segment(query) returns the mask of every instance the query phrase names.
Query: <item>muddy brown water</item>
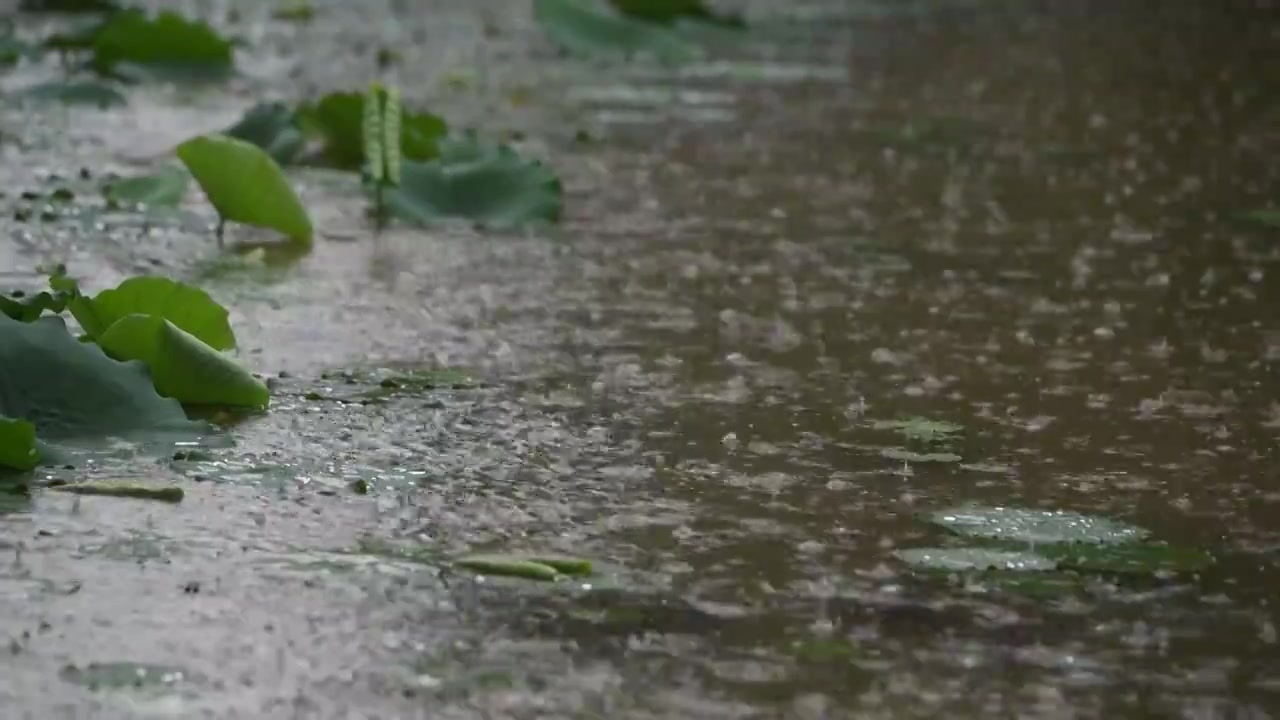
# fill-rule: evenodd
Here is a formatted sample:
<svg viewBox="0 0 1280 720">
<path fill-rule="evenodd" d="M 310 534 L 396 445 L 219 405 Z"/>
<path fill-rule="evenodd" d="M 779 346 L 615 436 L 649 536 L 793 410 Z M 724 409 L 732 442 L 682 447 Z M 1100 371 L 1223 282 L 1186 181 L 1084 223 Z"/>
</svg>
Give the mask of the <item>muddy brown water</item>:
<svg viewBox="0 0 1280 720">
<path fill-rule="evenodd" d="M 127 109 L 87 112 L 7 108 L 0 281 L 35 284 L 35 265 L 61 260 L 95 289 L 141 271 L 194 279 L 231 308 L 246 365 L 279 377 L 272 413 L 239 424 L 205 460 L 165 462 L 121 452 L 75 472 L 177 479 L 189 492 L 181 506 L 43 494 L 0 519 L 0 706 L 5 717 L 553 718 L 1274 717 L 1279 711 L 1280 484 L 1275 470 L 1278 234 L 1237 221 L 1233 213 L 1280 202 L 1280 13 L 1264 2 L 753 3 L 754 39 L 684 71 L 602 66 L 556 57 L 522 8 L 446 2 L 388 4 L 386 16 L 325 2 L 309 26 L 272 22 L 253 4 L 242 5 L 245 76 L 222 88 L 136 90 Z M 209 211 L 194 199 L 177 217 L 14 223 L 20 190 L 50 186 L 86 167 L 125 171 L 194 131 L 222 128 L 256 100 L 360 85 L 373 72 L 372 47 L 399 44 L 405 95 L 492 134 L 521 130 L 523 150 L 549 159 L 566 178 L 566 215 L 560 229 L 511 237 L 452 227 L 368 237 L 349 187 L 321 172 L 296 177 L 327 239 L 294 264 L 228 269 L 208 233 Z M 1092 512 L 1146 526 L 1160 539 L 1210 550 L 1219 562 L 1199 575 L 1091 579 L 1047 592 L 907 570 L 892 551 L 946 541 L 919 514 L 968 502 Z M 555 588 L 477 580 L 388 554 L 388 542 L 444 554 L 475 548 L 561 550 L 597 559 L 602 578 Z M 913 415 L 960 424 L 959 463 L 902 462 L 880 455 L 897 440 L 868 423 Z M 466 367 L 489 386 L 397 394 L 369 404 L 334 400 L 379 389 L 368 369 L 425 365 Z M 113 662 L 159 668 L 160 683 L 82 682 Z M 57 71 L 41 66 L 9 74 L 14 84 Z M 372 484 L 369 497 L 349 491 L 356 478 Z M 226 4 L 190 7 L 221 18 Z"/>
</svg>

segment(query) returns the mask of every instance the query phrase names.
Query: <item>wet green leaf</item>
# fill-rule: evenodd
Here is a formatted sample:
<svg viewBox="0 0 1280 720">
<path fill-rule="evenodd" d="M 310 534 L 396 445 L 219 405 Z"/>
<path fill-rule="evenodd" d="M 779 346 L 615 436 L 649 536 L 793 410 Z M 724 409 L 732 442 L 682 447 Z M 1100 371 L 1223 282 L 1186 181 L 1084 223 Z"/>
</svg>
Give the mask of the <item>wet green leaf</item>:
<svg viewBox="0 0 1280 720">
<path fill-rule="evenodd" d="M 305 147 L 306 140 L 298 123 L 297 114 L 285 104 L 276 102 L 260 104 L 252 108 L 234 125 L 224 131 L 225 135 L 249 142 L 261 148 L 280 164 L 288 164 L 294 162 L 301 154 Z"/>
<path fill-rule="evenodd" d="M 538 554 L 523 556 L 523 559 L 550 567 L 561 574 L 573 576 L 586 576 L 592 574 L 593 568 L 591 561 L 579 558 L 557 555 L 547 555 Z"/>
<path fill-rule="evenodd" d="M 59 313 L 63 311 L 66 305 L 67 298 L 63 293 L 42 291 L 33 295 L 25 295 L 21 297 L 0 295 L 0 312 L 12 319 L 24 322 L 30 322 L 36 320 L 47 310 L 53 313 Z"/>
<path fill-rule="evenodd" d="M 454 560 L 454 564 L 459 567 L 475 571 L 482 574 L 507 576 L 546 581 L 554 581 L 560 578 L 560 573 L 553 567 L 516 556 L 498 555 L 472 555 Z"/>
<path fill-rule="evenodd" d="M 698 47 L 667 27 L 611 12 L 604 8 L 588 4 L 585 0 L 534 0 L 535 17 L 550 39 L 567 52 L 585 56 L 649 56 L 665 62 L 679 62 L 694 59 L 700 54 Z"/>
<path fill-rule="evenodd" d="M 310 133 L 314 133 L 323 139 L 323 156 L 327 162 L 338 168 L 353 170 L 360 169 L 364 160 L 363 124 L 364 120 L 364 93 L 340 92 L 327 95 L 314 104 L 305 105 L 298 110 L 298 122 Z M 447 126 L 444 120 L 430 113 L 414 112 L 405 109 L 400 116 L 400 131 L 401 153 L 404 159 L 422 161 L 431 160 L 437 156 L 439 143 L 447 133 Z"/>
<path fill-rule="evenodd" d="M 41 101 L 52 101 L 76 105 L 89 105 L 105 108 L 127 105 L 127 99 L 112 85 L 97 81 L 54 81 L 25 88 L 18 93 L 20 97 Z"/>
<path fill-rule="evenodd" d="M 266 408 L 270 401 L 270 392 L 263 383 L 234 361 L 162 317 L 134 314 L 126 316 L 111 324 L 98 340 L 103 349 L 114 358 L 122 360 L 140 360 L 148 366 L 156 389 L 160 394 L 185 403 Z"/>
<path fill-rule="evenodd" d="M 1042 555 L 1032 552 L 1012 551 L 978 548 L 913 548 L 896 551 L 895 555 L 904 562 L 918 568 L 933 570 L 956 571 L 996 569 L 1018 571 L 1043 571 L 1056 569 L 1057 563 Z"/>
<path fill-rule="evenodd" d="M 932 513 L 928 517 L 929 521 L 961 535 L 1037 544 L 1073 543 L 1118 544 L 1141 540 L 1149 534 L 1142 528 L 1106 518 L 1065 511 L 1052 511 L 997 507 L 961 507 Z"/>
<path fill-rule="evenodd" d="M 1173 546 L 1163 543 L 1134 543 L 1099 545 L 1076 544 L 1037 547 L 1038 552 L 1056 561 L 1060 567 L 1084 571 L 1139 574 L 1193 572 L 1205 569 L 1214 562 L 1213 556 L 1203 551 L 1193 548 Z"/>
<path fill-rule="evenodd" d="M 960 426 L 949 422 L 931 420 L 919 417 L 900 420 L 882 420 L 874 421 L 873 428 L 877 430 L 893 430 L 900 433 L 909 440 L 924 442 L 944 442 L 950 440 L 964 428 Z"/>
<path fill-rule="evenodd" d="M 112 0 L 22 0 L 20 9 L 27 12 L 87 13 L 109 13 L 118 11 L 120 8 L 118 4 Z"/>
<path fill-rule="evenodd" d="M 900 448 L 885 448 L 880 451 L 881 456 L 892 460 L 908 462 L 927 463 L 958 463 L 962 458 L 957 454 L 944 452 L 932 453 L 920 453 Z"/>
<path fill-rule="evenodd" d="M 201 289 L 163 277 L 144 276 L 127 279 L 114 289 L 102 291 L 92 298 L 80 298 L 71 304 L 73 314 L 90 338 L 99 338 L 118 321 L 130 315 L 139 314 L 162 318 L 216 350 L 227 350 L 235 347 L 235 338 L 229 323 L 227 310 Z"/>
<path fill-rule="evenodd" d="M 118 179 L 105 186 L 104 191 L 109 199 L 121 204 L 160 207 L 174 207 L 180 204 L 185 197 L 190 183 L 191 175 L 183 168 L 175 166 L 167 166 L 151 174 Z"/>
<path fill-rule="evenodd" d="M 156 500 L 175 503 L 184 500 L 184 490 L 179 486 L 154 486 L 133 481 L 117 480 L 100 480 L 53 486 L 50 490 L 72 494 Z"/>
<path fill-rule="evenodd" d="M 0 415 L 0 467 L 19 470 L 30 470 L 39 463 L 40 455 L 36 447 L 35 427 L 28 421 L 21 419 L 16 419 Z"/>
<path fill-rule="evenodd" d="M 216 32 L 206 22 L 189 20 L 172 11 L 164 11 L 152 17 L 138 10 L 131 9 L 113 14 L 95 37 L 93 47 L 93 68 L 103 74 L 132 78 L 201 79 L 217 79 L 229 75 L 233 69 L 233 48 L 231 43 Z"/>
<path fill-rule="evenodd" d="M 34 425 L 40 441 L 75 441 L 176 432 L 195 435 L 206 427 L 188 420 L 180 404 L 157 394 L 147 369 L 140 363 L 121 363 L 110 358 L 96 345 L 75 340 L 60 317 L 48 317 L 26 324 L 0 315 L 0 392 L 0 414 L 12 419 L 25 419 Z M 39 448 L 49 461 L 44 445 Z"/>
<path fill-rule="evenodd" d="M 626 15 L 647 21 L 670 25 L 681 20 L 692 20 L 724 25 L 732 27 L 741 27 L 745 24 L 740 18 L 722 15 L 714 12 L 701 0 L 610 0 L 612 5 Z"/>
<path fill-rule="evenodd" d="M 200 185 L 222 219 L 277 230 L 298 242 L 311 244 L 313 232 L 310 218 L 278 164 L 260 148 L 248 142 L 218 134 L 195 137 L 178 146 L 177 154 Z"/>
<path fill-rule="evenodd" d="M 65 681 L 95 690 L 145 689 L 171 688 L 180 684 L 189 679 L 188 675 L 184 670 L 174 667 L 150 665 L 128 662 L 109 662 L 107 663 L 91 663 L 81 667 L 69 664 L 60 673 L 60 677 Z"/>
<path fill-rule="evenodd" d="M 499 227 L 513 227 L 535 222 L 555 222 L 560 215 L 561 184 L 553 171 L 539 163 L 523 159 L 506 146 L 484 146 L 470 141 L 445 144 L 438 159 L 427 163 L 407 162 L 403 163 L 401 185 L 389 190 L 385 196 L 388 209 L 395 216 L 422 226 L 449 218 L 464 219 Z"/>
</svg>

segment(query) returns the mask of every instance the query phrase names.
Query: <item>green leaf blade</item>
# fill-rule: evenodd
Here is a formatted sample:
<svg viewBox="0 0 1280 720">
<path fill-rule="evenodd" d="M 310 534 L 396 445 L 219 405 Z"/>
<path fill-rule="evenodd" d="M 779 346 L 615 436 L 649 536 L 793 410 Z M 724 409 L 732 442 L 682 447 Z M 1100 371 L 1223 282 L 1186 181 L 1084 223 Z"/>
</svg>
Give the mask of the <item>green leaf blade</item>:
<svg viewBox="0 0 1280 720">
<path fill-rule="evenodd" d="M 27 420 L 12 418 L 0 415 L 0 469 L 7 468 L 20 471 L 28 471 L 39 465 L 40 455 L 36 446 L 36 430 L 34 425 Z"/>
<path fill-rule="evenodd" d="M 43 291 L 34 295 L 19 297 L 0 295 L 0 313 L 12 319 L 22 322 L 32 322 L 39 318 L 47 310 L 58 314 L 65 309 L 67 298 L 63 293 Z"/>
<path fill-rule="evenodd" d="M 138 75 L 187 79 L 192 78 L 219 79 L 230 74 L 234 63 L 232 43 L 218 34 L 205 22 L 188 20 L 173 11 L 164 11 L 151 18 L 137 9 L 114 13 L 93 39 L 93 68 L 99 72 L 108 75 Z"/>
<path fill-rule="evenodd" d="M 249 372 L 229 358 L 162 317 L 135 314 L 124 317 L 112 324 L 98 341 L 108 355 L 121 360 L 139 360 L 149 368 L 157 392 L 186 404 L 266 408 L 270 401 L 270 390 Z"/>
<path fill-rule="evenodd" d="M 453 561 L 456 566 L 483 574 L 504 576 L 545 581 L 557 581 L 561 574 L 554 568 L 544 564 L 513 556 L 484 554 L 467 556 Z"/>
<path fill-rule="evenodd" d="M 186 435 L 203 433 L 206 425 L 189 421 L 179 403 L 156 394 L 148 369 L 140 363 L 124 363 L 111 359 L 96 344 L 80 342 L 69 333 L 63 320 L 55 315 L 25 324 L 0 315 L 0 393 L 0 416 L 29 421 L 42 441 L 73 441 L 174 432 Z"/>
<path fill-rule="evenodd" d="M 312 241 L 313 227 L 309 216 L 278 164 L 260 148 L 251 143 L 219 134 L 195 137 L 178 146 L 177 154 L 197 181 L 222 219 L 276 230 L 298 242 L 309 245 Z"/>
<path fill-rule="evenodd" d="M 171 279 L 155 276 L 144 276 L 127 279 L 115 288 L 103 291 L 88 301 L 92 306 L 94 330 L 85 329 L 93 337 L 99 337 L 118 321 L 128 316 L 138 314 L 165 319 L 216 350 L 228 350 L 236 347 L 236 341 L 228 319 L 228 311 L 203 290 Z"/>
</svg>

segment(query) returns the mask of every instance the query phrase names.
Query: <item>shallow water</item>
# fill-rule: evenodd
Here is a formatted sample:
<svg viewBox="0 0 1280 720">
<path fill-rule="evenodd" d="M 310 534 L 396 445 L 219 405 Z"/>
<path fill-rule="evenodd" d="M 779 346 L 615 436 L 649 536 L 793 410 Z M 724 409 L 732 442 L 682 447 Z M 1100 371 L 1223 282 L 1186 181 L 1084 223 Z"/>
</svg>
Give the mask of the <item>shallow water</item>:
<svg viewBox="0 0 1280 720">
<path fill-rule="evenodd" d="M 141 91 L 126 111 L 44 115 L 39 127 L 6 109 L 3 126 L 23 137 L 4 173 L 18 191 L 85 166 L 124 169 L 198 130 L 220 128 L 259 98 L 360 85 L 373 71 L 371 47 L 403 42 L 402 87 L 458 124 L 524 132 L 523 150 L 550 158 L 569 188 L 562 228 L 525 237 L 488 237 L 458 228 L 364 236 L 359 203 L 322 173 L 299 175 L 304 197 L 330 237 L 293 265 L 219 270 L 203 205 L 148 227 L 126 217 L 39 225 L 3 222 L 0 257 L 25 284 L 35 264 L 62 260 L 92 288 L 144 270 L 195 278 L 232 309 L 244 363 L 280 378 L 273 412 L 234 428 L 235 445 L 195 461 L 111 460 L 92 472 L 177 478 L 189 491 L 180 507 L 46 494 L 0 522 L 0 542 L 15 558 L 0 574 L 0 632 L 11 639 L 0 703 L 32 717 L 786 717 L 1270 717 L 1280 706 L 1275 589 L 1280 581 L 1280 485 L 1271 466 L 1276 427 L 1275 234 L 1232 217 L 1280 198 L 1277 12 L 1247 3 L 1038 3 L 761 3 L 749 5 L 757 38 L 691 70 L 605 69 L 555 56 L 527 17 L 441 1 L 395 22 L 355 24 L 343 4 L 320 4 L 320 20 L 306 27 L 268 22 L 246 4 L 247 78 L 204 92 Z M 1200 575 L 1087 579 L 1048 588 L 910 572 L 892 551 L 945 542 L 919 515 L 966 502 L 1083 511 L 1134 522 L 1163 540 L 1210 550 L 1219 561 Z M 459 577 L 387 552 L 387 542 L 448 554 L 475 548 L 560 550 L 598 559 L 604 579 L 548 588 Z M 915 415 L 960 424 L 959 462 L 908 462 L 881 454 L 903 443 L 871 422 Z M 378 397 L 378 377 L 340 372 L 391 365 L 464 366 L 491 385 Z M 122 661 L 186 671 L 175 687 L 95 691 L 70 683 L 65 666 Z"/>
</svg>

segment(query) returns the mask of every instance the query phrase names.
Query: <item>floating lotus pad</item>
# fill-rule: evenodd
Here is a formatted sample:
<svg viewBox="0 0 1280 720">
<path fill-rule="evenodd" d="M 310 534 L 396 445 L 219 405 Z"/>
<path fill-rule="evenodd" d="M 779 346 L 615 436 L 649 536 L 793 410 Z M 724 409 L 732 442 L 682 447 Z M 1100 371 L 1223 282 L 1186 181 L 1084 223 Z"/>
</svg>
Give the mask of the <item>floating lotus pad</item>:
<svg viewBox="0 0 1280 720">
<path fill-rule="evenodd" d="M 1057 569 L 1058 563 L 1039 554 L 1027 551 L 1009 551 L 979 548 L 936 548 L 916 548 L 899 550 L 894 554 L 901 560 L 914 567 L 932 570 L 952 571 L 985 570 L 992 569 L 1016 571 L 1045 571 Z"/>
<path fill-rule="evenodd" d="M 1036 544 L 1074 543 L 1117 544 L 1140 541 L 1150 534 L 1143 528 L 1110 519 L 1067 511 L 1058 511 L 997 507 L 962 507 L 930 513 L 927 520 L 960 535 Z"/>
</svg>

